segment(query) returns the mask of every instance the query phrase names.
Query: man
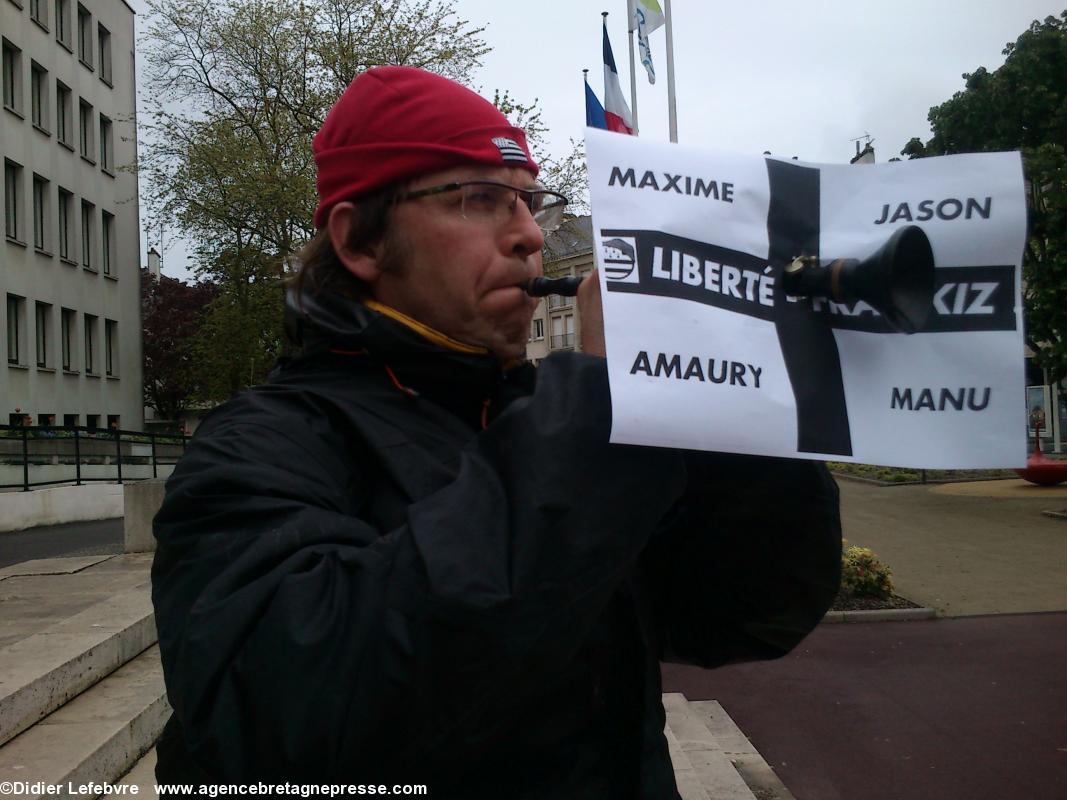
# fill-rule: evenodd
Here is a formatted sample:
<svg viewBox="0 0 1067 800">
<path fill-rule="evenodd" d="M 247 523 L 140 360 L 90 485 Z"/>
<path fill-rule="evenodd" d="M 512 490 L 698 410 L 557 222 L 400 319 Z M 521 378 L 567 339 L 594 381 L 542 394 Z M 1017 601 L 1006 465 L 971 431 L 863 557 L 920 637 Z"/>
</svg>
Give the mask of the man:
<svg viewBox="0 0 1067 800">
<path fill-rule="evenodd" d="M 206 418 L 171 479 L 154 528 L 159 544 L 152 577 L 161 651 L 174 715 L 159 745 L 159 780 L 189 783 L 424 783 L 433 798 L 677 798 L 663 730 L 659 659 L 707 665 L 783 655 L 818 622 L 838 588 L 840 537 L 836 488 L 821 464 L 609 445 L 610 411 L 597 281 L 592 277 L 580 287 L 585 353 L 553 354 L 536 371 L 522 359 L 535 302 L 519 287 L 541 272 L 542 230 L 559 223 L 563 199 L 540 188 L 524 136 L 485 100 L 455 83 L 415 69 L 382 67 L 356 78 L 314 139 L 320 204 L 314 218 L 319 234 L 301 256 L 302 270 L 287 299 L 292 333 L 302 341 L 302 355 Z"/>
</svg>

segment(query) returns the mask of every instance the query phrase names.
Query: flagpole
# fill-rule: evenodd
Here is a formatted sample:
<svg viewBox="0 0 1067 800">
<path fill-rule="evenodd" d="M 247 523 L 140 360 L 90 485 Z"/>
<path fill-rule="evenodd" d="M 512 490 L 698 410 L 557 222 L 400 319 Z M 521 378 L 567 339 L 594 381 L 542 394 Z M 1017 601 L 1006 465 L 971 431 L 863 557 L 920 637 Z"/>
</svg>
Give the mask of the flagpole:
<svg viewBox="0 0 1067 800">
<path fill-rule="evenodd" d="M 633 21 L 634 15 L 633 0 L 627 0 L 628 12 L 628 24 L 629 50 L 630 66 L 631 110 L 634 135 L 639 135 L 639 129 L 637 105 L 636 78 L 634 47 L 634 32 Z"/>
<path fill-rule="evenodd" d="M 675 85 L 673 39 L 673 30 L 670 0 L 664 0 L 664 13 L 666 29 L 666 46 L 667 68 L 668 96 L 669 122 L 670 142 L 678 143 Z"/>
</svg>

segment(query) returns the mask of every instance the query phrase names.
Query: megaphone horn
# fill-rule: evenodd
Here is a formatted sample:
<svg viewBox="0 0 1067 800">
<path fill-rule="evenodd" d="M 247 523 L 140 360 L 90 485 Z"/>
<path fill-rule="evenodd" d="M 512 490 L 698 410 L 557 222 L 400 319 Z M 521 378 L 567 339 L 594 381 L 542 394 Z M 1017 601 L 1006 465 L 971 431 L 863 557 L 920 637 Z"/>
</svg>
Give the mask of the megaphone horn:
<svg viewBox="0 0 1067 800">
<path fill-rule="evenodd" d="M 862 300 L 879 312 L 893 330 L 908 334 L 914 333 L 923 327 L 931 309 L 935 285 L 934 259 L 929 239 L 920 227 L 912 225 L 897 230 L 881 248 L 864 260 L 834 259 L 820 265 L 814 257 L 800 256 L 787 266 L 783 275 L 783 290 L 792 296 L 826 297 L 840 304 Z"/>
</svg>

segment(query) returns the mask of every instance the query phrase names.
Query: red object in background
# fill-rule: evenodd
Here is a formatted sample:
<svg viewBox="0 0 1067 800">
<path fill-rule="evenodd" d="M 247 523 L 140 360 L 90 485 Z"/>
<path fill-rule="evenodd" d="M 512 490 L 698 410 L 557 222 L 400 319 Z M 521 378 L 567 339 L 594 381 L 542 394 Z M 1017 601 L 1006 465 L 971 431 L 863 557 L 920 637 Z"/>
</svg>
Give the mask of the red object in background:
<svg viewBox="0 0 1067 800">
<path fill-rule="evenodd" d="M 1051 486 L 1067 481 L 1067 462 L 1054 460 L 1047 457 L 1042 453 L 1040 442 L 1040 430 L 1042 426 L 1040 422 L 1035 422 L 1034 450 L 1028 459 L 1026 468 L 1013 470 L 1025 480 L 1038 485 Z"/>
</svg>

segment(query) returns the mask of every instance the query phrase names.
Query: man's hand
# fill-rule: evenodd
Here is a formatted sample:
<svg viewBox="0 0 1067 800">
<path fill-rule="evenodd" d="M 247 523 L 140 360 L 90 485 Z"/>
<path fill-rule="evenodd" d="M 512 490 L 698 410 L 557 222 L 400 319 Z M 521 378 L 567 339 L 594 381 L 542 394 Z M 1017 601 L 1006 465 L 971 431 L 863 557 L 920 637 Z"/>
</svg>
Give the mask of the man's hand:
<svg viewBox="0 0 1067 800">
<path fill-rule="evenodd" d="M 595 269 L 582 281 L 577 293 L 577 301 L 581 319 L 581 348 L 584 353 L 602 357 L 606 356 L 600 283 L 597 270 Z"/>
</svg>

